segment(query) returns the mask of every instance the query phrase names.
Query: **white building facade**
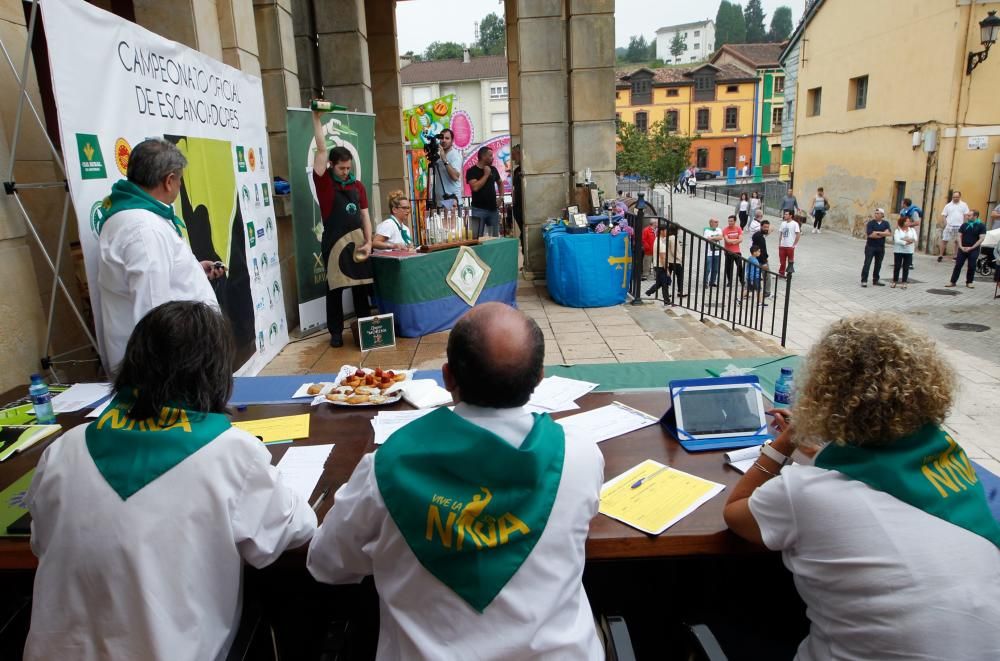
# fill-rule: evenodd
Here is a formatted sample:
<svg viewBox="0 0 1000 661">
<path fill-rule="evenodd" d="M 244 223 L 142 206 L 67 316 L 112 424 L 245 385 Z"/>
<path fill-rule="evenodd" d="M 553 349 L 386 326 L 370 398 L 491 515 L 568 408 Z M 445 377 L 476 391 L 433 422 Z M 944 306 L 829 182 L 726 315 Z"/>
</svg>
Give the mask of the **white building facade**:
<svg viewBox="0 0 1000 661">
<path fill-rule="evenodd" d="M 707 19 L 705 21 L 689 23 L 659 28 L 656 32 L 656 57 L 667 63 L 679 64 L 707 60 L 714 51 L 715 33 L 715 22 Z M 687 47 L 678 57 L 671 54 L 671 45 L 676 35 L 680 35 L 681 39 Z"/>
</svg>

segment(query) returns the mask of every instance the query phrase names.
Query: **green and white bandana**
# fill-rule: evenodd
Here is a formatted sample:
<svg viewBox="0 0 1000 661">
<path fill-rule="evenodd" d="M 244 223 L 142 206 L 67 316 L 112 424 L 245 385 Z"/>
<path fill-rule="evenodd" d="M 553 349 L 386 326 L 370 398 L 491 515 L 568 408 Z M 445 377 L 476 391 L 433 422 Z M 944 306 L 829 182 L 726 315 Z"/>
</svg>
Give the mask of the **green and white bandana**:
<svg viewBox="0 0 1000 661">
<path fill-rule="evenodd" d="M 815 466 L 838 471 L 875 489 L 887 493 L 908 504 L 977 534 L 1000 546 L 1000 526 L 990 512 L 982 485 L 967 455 L 951 436 L 934 424 L 929 424 L 887 446 L 873 447 L 842 446 L 830 443 L 815 458 Z"/>
<path fill-rule="evenodd" d="M 171 221 L 178 236 L 183 237 L 182 230 L 185 226 L 182 220 L 176 216 L 173 207 L 157 200 L 139 186 L 127 180 L 119 180 L 113 184 L 111 194 L 103 200 L 102 204 L 97 214 L 97 233 L 100 234 L 105 224 L 112 216 L 121 211 L 138 209 L 148 211 Z"/>
<path fill-rule="evenodd" d="M 118 395 L 96 421 L 86 428 L 85 437 L 88 450 L 100 473 L 119 496 L 125 500 L 168 471 L 231 427 L 229 419 L 223 414 L 198 412 L 180 408 L 164 407 L 158 417 L 141 420 L 135 420 L 127 416 L 132 404 Z"/>
<path fill-rule="evenodd" d="M 376 452 L 374 466 L 378 487 L 391 517 L 421 564 L 477 611 L 483 612 L 523 564 L 544 531 L 558 491 L 564 459 L 565 437 L 562 428 L 547 415 L 535 415 L 533 428 L 519 449 L 512 446 L 497 435 L 466 420 L 444 407 L 401 428 Z"/>
</svg>

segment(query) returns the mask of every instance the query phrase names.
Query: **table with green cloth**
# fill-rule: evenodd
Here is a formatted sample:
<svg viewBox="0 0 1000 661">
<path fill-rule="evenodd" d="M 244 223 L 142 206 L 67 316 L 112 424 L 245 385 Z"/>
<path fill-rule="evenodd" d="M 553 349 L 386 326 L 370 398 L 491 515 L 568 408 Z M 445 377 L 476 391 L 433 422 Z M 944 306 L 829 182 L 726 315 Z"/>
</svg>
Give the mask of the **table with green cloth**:
<svg viewBox="0 0 1000 661">
<path fill-rule="evenodd" d="M 382 256 L 375 254 L 373 258 L 376 303 L 381 313 L 394 315 L 397 335 L 405 337 L 418 337 L 452 328 L 458 319 L 472 306 L 449 286 L 448 279 L 460 256 L 460 250 L 455 248 L 408 257 Z M 493 301 L 516 305 L 519 243 L 517 239 L 504 238 L 489 240 L 470 248 L 488 269 L 483 286 L 475 300 L 475 304 Z M 476 278 L 476 266 L 466 270 L 470 278 Z M 462 272 L 454 277 L 462 277 Z"/>
</svg>

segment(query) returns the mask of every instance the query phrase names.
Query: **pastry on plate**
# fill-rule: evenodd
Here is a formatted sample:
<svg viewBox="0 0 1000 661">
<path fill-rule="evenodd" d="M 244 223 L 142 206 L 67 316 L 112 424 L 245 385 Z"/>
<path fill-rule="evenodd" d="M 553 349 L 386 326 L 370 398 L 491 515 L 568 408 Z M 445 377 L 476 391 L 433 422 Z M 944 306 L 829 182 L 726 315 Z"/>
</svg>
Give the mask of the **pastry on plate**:
<svg viewBox="0 0 1000 661">
<path fill-rule="evenodd" d="M 326 400 L 333 402 L 340 402 L 347 401 L 349 396 L 345 394 L 337 393 L 331 393 L 326 395 Z"/>
<path fill-rule="evenodd" d="M 370 395 L 364 394 L 357 394 L 355 395 L 349 396 L 345 399 L 348 404 L 355 405 L 369 402 L 370 398 Z"/>
</svg>

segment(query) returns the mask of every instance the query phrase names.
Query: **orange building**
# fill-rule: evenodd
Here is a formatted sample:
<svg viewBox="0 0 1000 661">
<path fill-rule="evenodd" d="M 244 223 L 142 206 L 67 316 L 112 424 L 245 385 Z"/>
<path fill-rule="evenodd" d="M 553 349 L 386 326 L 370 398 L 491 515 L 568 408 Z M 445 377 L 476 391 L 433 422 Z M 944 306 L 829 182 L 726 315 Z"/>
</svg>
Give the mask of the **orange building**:
<svg viewBox="0 0 1000 661">
<path fill-rule="evenodd" d="M 729 167 L 741 168 L 752 164 L 756 121 L 754 115 L 757 78 L 730 64 L 720 65 L 702 64 L 689 67 L 642 68 L 616 72 L 616 121 L 632 123 L 643 131 L 655 121 L 666 121 L 672 130 L 695 138 L 692 147 L 692 165 L 722 173 Z"/>
</svg>

